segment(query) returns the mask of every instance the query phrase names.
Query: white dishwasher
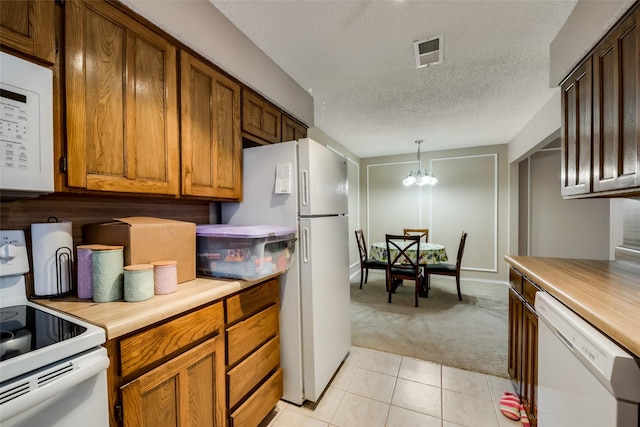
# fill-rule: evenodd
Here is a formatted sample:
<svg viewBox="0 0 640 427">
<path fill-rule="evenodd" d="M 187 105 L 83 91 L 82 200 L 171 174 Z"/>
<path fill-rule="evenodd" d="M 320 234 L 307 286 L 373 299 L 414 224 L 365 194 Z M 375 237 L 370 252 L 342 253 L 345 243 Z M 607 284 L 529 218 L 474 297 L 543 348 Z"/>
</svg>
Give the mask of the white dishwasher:
<svg viewBox="0 0 640 427">
<path fill-rule="evenodd" d="M 640 393 L 640 366 L 635 358 L 546 292 L 536 292 L 535 307 L 539 317 L 538 334 L 538 427 L 639 427 Z"/>
</svg>

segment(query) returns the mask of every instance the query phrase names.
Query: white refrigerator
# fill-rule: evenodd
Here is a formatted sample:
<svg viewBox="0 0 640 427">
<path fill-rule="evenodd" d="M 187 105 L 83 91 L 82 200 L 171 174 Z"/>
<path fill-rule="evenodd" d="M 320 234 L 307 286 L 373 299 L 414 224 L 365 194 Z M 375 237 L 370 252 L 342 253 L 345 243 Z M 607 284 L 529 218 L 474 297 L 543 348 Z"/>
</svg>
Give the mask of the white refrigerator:
<svg viewBox="0 0 640 427">
<path fill-rule="evenodd" d="M 306 400 L 316 402 L 348 353 L 351 345 L 349 272 L 348 257 L 348 191 L 346 159 L 311 139 L 305 139 L 252 148 L 243 149 L 243 201 L 239 203 L 221 203 L 222 222 L 237 225 L 253 225 L 262 224 L 291 226 L 297 228 L 295 253 L 288 271 L 280 277 L 280 337 L 284 387 L 283 400 L 300 405 Z"/>
</svg>

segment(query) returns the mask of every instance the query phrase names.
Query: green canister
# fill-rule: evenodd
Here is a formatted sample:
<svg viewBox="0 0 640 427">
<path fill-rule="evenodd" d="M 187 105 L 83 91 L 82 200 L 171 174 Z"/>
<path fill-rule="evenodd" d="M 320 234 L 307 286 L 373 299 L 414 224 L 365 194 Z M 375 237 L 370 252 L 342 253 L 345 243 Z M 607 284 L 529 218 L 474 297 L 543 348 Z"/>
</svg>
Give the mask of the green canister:
<svg viewBox="0 0 640 427">
<path fill-rule="evenodd" d="M 123 273 L 124 263 L 123 246 L 105 246 L 92 250 L 93 297 L 93 302 L 108 302 L 117 301 L 123 298 Z"/>
<path fill-rule="evenodd" d="M 124 267 L 124 300 L 130 302 L 134 302 L 146 300 L 154 296 L 154 266 L 150 264 L 138 264 Z"/>
</svg>

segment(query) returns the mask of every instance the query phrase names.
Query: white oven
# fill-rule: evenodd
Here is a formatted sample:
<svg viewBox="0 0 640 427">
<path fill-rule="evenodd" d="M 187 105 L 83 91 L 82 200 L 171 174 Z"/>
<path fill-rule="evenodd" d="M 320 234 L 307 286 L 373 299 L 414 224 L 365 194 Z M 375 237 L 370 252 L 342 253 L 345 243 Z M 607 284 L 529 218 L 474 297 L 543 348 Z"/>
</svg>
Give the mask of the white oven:
<svg viewBox="0 0 640 427">
<path fill-rule="evenodd" d="M 640 427 L 639 415 L 640 407 L 640 368 L 635 358 L 547 293 L 537 292 L 534 306 L 539 317 L 538 332 L 538 427 Z"/>
<path fill-rule="evenodd" d="M 25 238 L 22 230 L 0 231 L 0 423 L 3 427 L 16 426 L 26 427 L 73 426 L 87 425 L 105 427 L 109 425 L 106 370 L 109 365 L 106 349 L 101 346 L 105 341 L 105 333 L 103 329 L 31 302 L 27 300 L 24 275 L 29 270 Z"/>
<path fill-rule="evenodd" d="M 54 191 L 53 161 L 53 79 L 52 70 L 0 51 L 0 195 L 3 202 L 25 197 L 33 197 Z"/>
</svg>

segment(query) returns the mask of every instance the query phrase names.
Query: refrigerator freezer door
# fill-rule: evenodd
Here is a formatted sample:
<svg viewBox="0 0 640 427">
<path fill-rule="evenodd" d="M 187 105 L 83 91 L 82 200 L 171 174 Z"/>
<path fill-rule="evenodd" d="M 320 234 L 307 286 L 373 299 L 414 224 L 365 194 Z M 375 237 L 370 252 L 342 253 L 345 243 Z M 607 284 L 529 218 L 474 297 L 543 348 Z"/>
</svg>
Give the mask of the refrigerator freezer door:
<svg viewBox="0 0 640 427">
<path fill-rule="evenodd" d="M 348 214 L 348 187 L 346 159 L 322 145 L 308 138 L 298 140 L 299 184 L 300 188 L 299 201 L 299 216 L 316 216 L 342 214 Z"/>
<path fill-rule="evenodd" d="M 315 402 L 320 396 L 346 356 L 351 347 L 350 299 L 348 253 L 348 221 L 346 216 L 334 216 L 332 217 L 301 218 L 300 223 L 299 260 L 300 265 L 302 316 L 302 334 L 304 393 L 305 399 Z"/>
<path fill-rule="evenodd" d="M 293 171 L 297 171 L 297 141 L 250 148 L 243 150 L 243 203 L 221 203 L 222 223 L 237 225 L 253 225 L 264 224 L 297 227 L 297 194 L 298 190 L 295 172 L 291 183 L 291 194 L 275 194 L 276 172 L 279 165 L 286 165 L 290 164 Z"/>
</svg>

